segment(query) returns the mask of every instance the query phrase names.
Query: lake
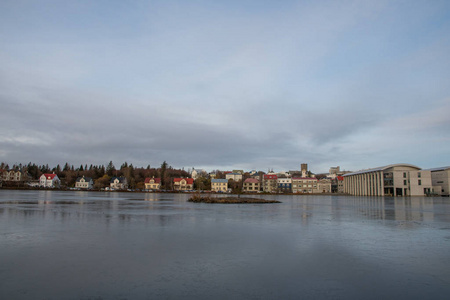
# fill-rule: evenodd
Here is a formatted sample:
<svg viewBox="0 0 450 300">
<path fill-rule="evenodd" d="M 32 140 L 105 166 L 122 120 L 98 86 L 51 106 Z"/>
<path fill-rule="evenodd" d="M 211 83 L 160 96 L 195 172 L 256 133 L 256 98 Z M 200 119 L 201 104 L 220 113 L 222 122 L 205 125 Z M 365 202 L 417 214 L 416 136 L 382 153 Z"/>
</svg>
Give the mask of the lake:
<svg viewBox="0 0 450 300">
<path fill-rule="evenodd" d="M 26 191 L 0 190 L 0 299 L 280 299 L 448 299 L 450 292 L 450 199 L 437 197 L 394 198 L 382 197 L 265 195 L 260 197 L 283 201 L 279 204 L 208 204 L 187 202 L 189 194 L 127 193 L 69 191 Z"/>
</svg>

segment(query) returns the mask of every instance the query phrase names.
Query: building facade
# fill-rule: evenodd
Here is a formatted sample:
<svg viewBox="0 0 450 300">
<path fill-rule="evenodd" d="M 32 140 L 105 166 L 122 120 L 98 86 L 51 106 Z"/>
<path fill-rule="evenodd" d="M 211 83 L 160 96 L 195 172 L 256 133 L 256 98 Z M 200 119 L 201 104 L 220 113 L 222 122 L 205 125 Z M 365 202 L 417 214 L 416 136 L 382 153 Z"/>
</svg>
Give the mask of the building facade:
<svg viewBox="0 0 450 300">
<path fill-rule="evenodd" d="M 216 192 L 227 192 L 228 188 L 228 180 L 226 179 L 211 179 L 211 191 Z"/>
<path fill-rule="evenodd" d="M 60 187 L 60 180 L 56 174 L 42 174 L 39 179 L 39 186 L 42 187 L 46 187 L 55 188 Z"/>
<path fill-rule="evenodd" d="M 323 178 L 323 179 L 318 180 L 317 184 L 317 188 L 319 193 L 331 193 L 332 191 L 332 182 L 331 180 L 327 178 Z"/>
<path fill-rule="evenodd" d="M 173 182 L 173 186 L 175 191 L 187 191 L 194 190 L 194 179 L 192 178 L 174 178 Z"/>
<path fill-rule="evenodd" d="M 259 192 L 261 188 L 259 180 L 254 178 L 248 178 L 244 181 L 243 186 L 243 191 L 246 192 L 251 192 L 255 193 Z"/>
<path fill-rule="evenodd" d="M 161 180 L 160 178 L 156 178 L 152 177 L 154 178 L 145 178 L 144 185 L 146 190 L 159 190 L 161 186 Z"/>
<path fill-rule="evenodd" d="M 277 178 L 278 191 L 282 193 L 291 193 L 292 191 L 292 179 L 290 178 Z"/>
<path fill-rule="evenodd" d="M 445 167 L 430 169 L 429 170 L 431 173 L 432 184 L 434 191 L 435 194 L 448 197 L 450 194 L 450 166 Z"/>
<path fill-rule="evenodd" d="M 124 177 L 112 177 L 110 183 L 110 189 L 113 190 L 123 190 L 128 188 L 128 186 L 127 179 Z"/>
<path fill-rule="evenodd" d="M 317 178 L 313 177 L 293 177 L 292 180 L 292 192 L 295 193 L 318 193 L 318 182 Z"/>
<path fill-rule="evenodd" d="M 227 180 L 231 179 L 235 181 L 239 181 L 242 180 L 243 175 L 239 173 L 235 173 L 231 172 L 233 173 L 228 173 L 226 174 L 226 178 Z"/>
<path fill-rule="evenodd" d="M 350 173 L 343 175 L 344 179 L 344 191 L 349 194 L 363 196 L 423 196 L 432 193 L 431 171 L 422 169 L 416 166 L 408 164 L 395 164 L 386 166 Z"/>
<path fill-rule="evenodd" d="M 278 179 L 277 175 L 273 174 L 265 174 L 263 177 L 263 191 L 266 192 L 270 193 L 274 193 L 278 191 Z"/>
<path fill-rule="evenodd" d="M 92 189 L 94 184 L 93 179 L 89 177 L 82 176 L 77 178 L 75 184 L 75 188 L 84 189 Z"/>
</svg>

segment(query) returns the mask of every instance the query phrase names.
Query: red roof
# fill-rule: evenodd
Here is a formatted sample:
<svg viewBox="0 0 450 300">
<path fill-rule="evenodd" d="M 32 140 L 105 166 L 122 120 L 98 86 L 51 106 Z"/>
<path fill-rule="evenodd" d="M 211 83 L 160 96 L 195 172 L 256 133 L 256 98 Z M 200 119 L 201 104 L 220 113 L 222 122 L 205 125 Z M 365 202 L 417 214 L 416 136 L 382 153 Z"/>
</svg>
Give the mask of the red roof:
<svg viewBox="0 0 450 300">
<path fill-rule="evenodd" d="M 259 180 L 257 179 L 252 178 L 248 178 L 243 182 L 246 183 L 259 183 Z"/>
<path fill-rule="evenodd" d="M 337 176 L 337 178 L 339 181 L 343 181 L 344 179 L 344 177 L 342 176 Z"/>
<path fill-rule="evenodd" d="M 43 174 L 46 178 L 46 179 L 50 180 L 48 179 L 55 179 L 53 178 L 57 175 L 55 174 Z"/>
<path fill-rule="evenodd" d="M 174 178 L 174 182 L 179 182 L 184 179 L 184 181 L 185 179 L 187 184 L 192 184 L 194 183 L 194 179 L 192 178 Z"/>
<path fill-rule="evenodd" d="M 277 179 L 278 178 L 277 175 L 271 175 L 265 174 L 264 177 L 264 179 L 268 180 L 271 179 Z"/>
<path fill-rule="evenodd" d="M 154 181 L 154 183 L 160 183 L 161 179 L 160 178 L 145 178 L 145 183 L 150 183 L 150 179 L 151 180 L 153 179 Z"/>
</svg>

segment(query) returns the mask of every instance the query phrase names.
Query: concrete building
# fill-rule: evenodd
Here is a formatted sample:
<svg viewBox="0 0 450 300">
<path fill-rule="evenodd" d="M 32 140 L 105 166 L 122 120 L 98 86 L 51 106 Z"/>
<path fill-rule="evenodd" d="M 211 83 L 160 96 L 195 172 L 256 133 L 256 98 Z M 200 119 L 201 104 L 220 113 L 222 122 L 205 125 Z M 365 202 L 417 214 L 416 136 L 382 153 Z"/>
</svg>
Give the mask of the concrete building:
<svg viewBox="0 0 450 300">
<path fill-rule="evenodd" d="M 344 178 L 344 191 L 349 194 L 363 196 L 423 196 L 432 193 L 431 172 L 409 164 L 394 164 L 387 166 L 359 171 L 342 175 Z"/>
<path fill-rule="evenodd" d="M 277 179 L 278 179 L 277 175 L 273 174 L 265 174 L 263 177 L 263 191 L 266 192 L 272 193 L 273 192 L 277 192 L 278 190 L 278 184 Z"/>
<path fill-rule="evenodd" d="M 293 177 L 292 180 L 292 192 L 295 193 L 317 193 L 319 192 L 318 187 L 318 182 L 317 178 L 313 177 Z"/>
<path fill-rule="evenodd" d="M 216 192 L 227 192 L 228 188 L 228 180 L 226 179 L 211 179 L 211 191 Z"/>
<path fill-rule="evenodd" d="M 277 179 L 278 191 L 282 193 L 291 193 L 292 191 L 292 180 L 293 179 L 285 177 L 287 178 L 279 178 Z"/>
<path fill-rule="evenodd" d="M 75 188 L 84 189 L 92 189 L 94 184 L 93 179 L 89 177 L 82 176 L 77 178 L 75 184 Z"/>
<path fill-rule="evenodd" d="M 427 170 L 431 172 L 431 174 L 432 186 L 435 194 L 448 197 L 450 194 L 450 166 L 445 167 L 429 169 Z"/>
<path fill-rule="evenodd" d="M 260 190 L 260 182 L 258 179 L 252 178 L 248 178 L 244 181 L 243 186 L 243 191 L 246 192 L 259 192 Z"/>
<path fill-rule="evenodd" d="M 317 188 L 319 193 L 331 193 L 332 191 L 332 182 L 331 180 L 327 178 L 323 178 L 323 179 L 318 180 L 317 184 Z"/>
</svg>

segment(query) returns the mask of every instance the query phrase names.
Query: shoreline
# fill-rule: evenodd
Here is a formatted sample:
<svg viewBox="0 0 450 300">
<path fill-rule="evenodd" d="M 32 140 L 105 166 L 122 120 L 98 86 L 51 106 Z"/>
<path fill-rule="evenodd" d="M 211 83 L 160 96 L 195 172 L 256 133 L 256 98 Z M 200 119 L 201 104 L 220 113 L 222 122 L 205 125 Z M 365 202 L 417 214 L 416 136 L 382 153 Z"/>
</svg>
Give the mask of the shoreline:
<svg viewBox="0 0 450 300">
<path fill-rule="evenodd" d="M 156 193 L 179 194 L 195 194 L 199 193 L 199 191 L 144 191 L 140 190 L 140 191 L 117 190 L 113 190 L 83 189 L 57 188 L 37 188 L 29 187 L 31 188 L 17 187 L 0 187 L 0 191 L 3 190 L 12 190 L 35 191 L 51 191 L 74 192 L 80 191 L 93 192 L 106 192 L 113 193 L 117 192 L 128 193 Z M 239 194 L 235 193 L 217 193 L 209 191 L 200 191 L 200 193 L 204 194 L 213 195 L 230 195 L 255 196 L 278 195 L 289 195 L 293 196 L 306 195 L 318 195 L 325 196 L 323 195 L 336 196 L 353 196 L 345 193 L 267 193 L 263 192 L 259 193 L 243 193 Z"/>
</svg>

